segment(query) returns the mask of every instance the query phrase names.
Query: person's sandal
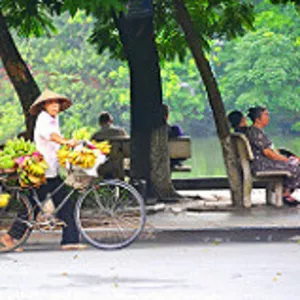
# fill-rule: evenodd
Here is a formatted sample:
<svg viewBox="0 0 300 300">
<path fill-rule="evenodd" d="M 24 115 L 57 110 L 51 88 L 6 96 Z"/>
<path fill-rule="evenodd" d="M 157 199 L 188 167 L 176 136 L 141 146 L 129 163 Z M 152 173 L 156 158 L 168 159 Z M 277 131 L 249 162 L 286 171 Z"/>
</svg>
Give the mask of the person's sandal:
<svg viewBox="0 0 300 300">
<path fill-rule="evenodd" d="M 0 238 L 0 242 L 4 247 L 8 249 L 13 247 L 14 245 L 13 239 L 11 238 L 7 239 L 5 236 L 5 235 Z M 19 247 L 13 250 L 15 252 L 23 252 L 23 248 Z"/>
<path fill-rule="evenodd" d="M 89 247 L 85 244 L 66 244 L 61 246 L 61 250 L 84 250 L 88 248 Z"/>
</svg>

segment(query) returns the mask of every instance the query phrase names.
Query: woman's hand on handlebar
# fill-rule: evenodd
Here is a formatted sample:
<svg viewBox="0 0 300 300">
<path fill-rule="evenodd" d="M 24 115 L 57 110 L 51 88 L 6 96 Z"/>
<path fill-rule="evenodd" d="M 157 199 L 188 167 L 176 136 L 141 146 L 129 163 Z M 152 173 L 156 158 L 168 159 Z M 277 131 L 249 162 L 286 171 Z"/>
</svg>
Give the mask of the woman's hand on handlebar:
<svg viewBox="0 0 300 300">
<path fill-rule="evenodd" d="M 69 139 L 71 140 L 67 140 L 65 144 L 68 146 L 72 147 L 73 148 L 78 145 L 78 141 L 75 139 Z"/>
</svg>

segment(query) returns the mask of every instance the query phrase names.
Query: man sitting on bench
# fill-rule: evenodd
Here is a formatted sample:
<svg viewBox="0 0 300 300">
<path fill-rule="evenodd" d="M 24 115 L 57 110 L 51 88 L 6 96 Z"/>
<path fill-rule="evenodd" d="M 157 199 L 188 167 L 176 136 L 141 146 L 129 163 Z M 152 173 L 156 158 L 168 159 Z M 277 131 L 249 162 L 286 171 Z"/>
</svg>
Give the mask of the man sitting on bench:
<svg viewBox="0 0 300 300">
<path fill-rule="evenodd" d="M 114 126 L 113 122 L 113 118 L 111 114 L 107 112 L 101 112 L 99 116 L 99 120 L 100 130 L 92 136 L 92 140 L 96 140 L 98 142 L 111 139 L 111 138 L 122 137 L 127 137 L 128 135 L 124 128 Z M 113 147 L 109 156 L 109 160 L 100 166 L 98 171 L 99 175 L 107 179 L 110 178 L 116 178 L 123 179 L 124 177 L 123 159 L 120 159 L 120 156 L 122 156 L 121 150 L 117 147 Z"/>
</svg>

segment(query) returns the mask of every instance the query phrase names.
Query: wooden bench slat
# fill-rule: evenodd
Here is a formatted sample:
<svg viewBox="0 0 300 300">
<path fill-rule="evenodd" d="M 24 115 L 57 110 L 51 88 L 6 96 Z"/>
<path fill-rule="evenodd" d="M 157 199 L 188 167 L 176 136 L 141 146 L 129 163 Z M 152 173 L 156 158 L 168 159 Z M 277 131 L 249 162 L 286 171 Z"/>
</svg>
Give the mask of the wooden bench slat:
<svg viewBox="0 0 300 300">
<path fill-rule="evenodd" d="M 292 174 L 288 171 L 259 171 L 255 173 L 255 176 L 258 177 L 268 177 L 285 176 L 290 177 Z"/>
<path fill-rule="evenodd" d="M 118 173 L 121 178 L 126 174 L 130 174 L 130 137 L 113 137 L 108 140 L 112 146 L 112 151 L 114 158 L 114 164 L 118 164 Z M 191 158 L 191 138 L 188 136 L 183 136 L 181 137 L 173 138 L 168 141 L 169 154 L 171 159 L 180 159 L 185 160 Z M 187 172 L 191 171 L 191 166 L 177 166 L 171 170 L 174 172 Z"/>
<path fill-rule="evenodd" d="M 192 168 L 191 167 L 191 166 L 186 165 L 183 165 L 179 166 L 175 166 L 171 168 L 171 171 L 174 172 L 190 172 Z"/>
<path fill-rule="evenodd" d="M 175 159 L 187 159 L 191 158 L 191 138 L 188 136 L 181 136 L 183 137 L 179 137 L 171 139 L 168 142 L 170 158 Z M 130 158 L 130 137 L 117 137 L 109 139 L 109 141 L 114 148 L 114 145 L 119 147 L 122 152 L 124 156 L 124 158 Z"/>
</svg>

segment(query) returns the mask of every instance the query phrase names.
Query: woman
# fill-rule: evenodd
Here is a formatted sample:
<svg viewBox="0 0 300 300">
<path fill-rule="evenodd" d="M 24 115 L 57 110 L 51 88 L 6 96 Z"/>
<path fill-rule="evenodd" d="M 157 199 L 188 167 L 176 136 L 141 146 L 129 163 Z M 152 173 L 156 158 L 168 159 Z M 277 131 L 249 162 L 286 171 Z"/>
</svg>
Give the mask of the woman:
<svg viewBox="0 0 300 300">
<path fill-rule="evenodd" d="M 33 115 L 38 115 L 34 131 L 34 140 L 37 149 L 43 156 L 48 165 L 46 172 L 47 183 L 41 186 L 37 191 L 40 200 L 44 200 L 47 194 L 52 192 L 63 182 L 58 173 L 58 169 L 59 165 L 56 153 L 60 146 L 61 145 L 65 145 L 76 146 L 76 140 L 68 140 L 61 136 L 59 125 L 58 113 L 63 111 L 70 107 L 72 103 L 71 100 L 64 96 L 55 93 L 49 90 L 45 90 L 31 106 L 29 112 Z M 68 201 L 58 213 L 58 217 L 68 225 L 63 227 L 63 232 L 61 244 L 61 248 L 64 250 L 75 249 L 82 249 L 87 247 L 83 244 L 79 244 L 79 235 L 74 218 L 73 207 L 74 205 L 72 201 Z M 6 246 L 10 246 L 14 244 L 14 239 L 21 238 L 26 228 L 23 224 L 15 222 L 9 232 L 3 236 L 2 235 L 1 242 Z M 53 201 L 56 206 L 59 205 L 68 193 L 68 191 L 64 185 L 53 197 Z"/>
<path fill-rule="evenodd" d="M 246 118 L 241 111 L 236 110 L 229 113 L 227 117 L 230 124 L 230 125 L 234 131 L 233 132 L 246 134 L 246 132 L 248 128 L 247 124 L 247 120 Z M 289 158 L 290 157 L 297 157 L 296 155 L 289 150 L 287 149 L 281 148 L 276 150 L 283 155 Z"/>
<path fill-rule="evenodd" d="M 251 163 L 251 167 L 253 172 L 272 170 L 283 170 L 290 171 L 292 175 L 291 177 L 287 177 L 284 181 L 283 202 L 289 206 L 295 206 L 300 203 L 290 195 L 296 189 L 300 187 L 300 171 L 299 160 L 293 156 L 289 158 L 281 154 L 275 150 L 273 145 L 263 130 L 269 123 L 270 119 L 268 109 L 259 106 L 249 109 L 248 117 L 253 121 L 253 126 L 249 127 L 246 133 L 252 148 L 254 156 L 254 159 Z"/>
<path fill-rule="evenodd" d="M 230 112 L 227 117 L 230 124 L 234 131 L 234 132 L 243 133 L 245 134 L 247 130 L 247 120 L 246 118 L 241 111 L 236 110 L 231 112 Z"/>
</svg>

